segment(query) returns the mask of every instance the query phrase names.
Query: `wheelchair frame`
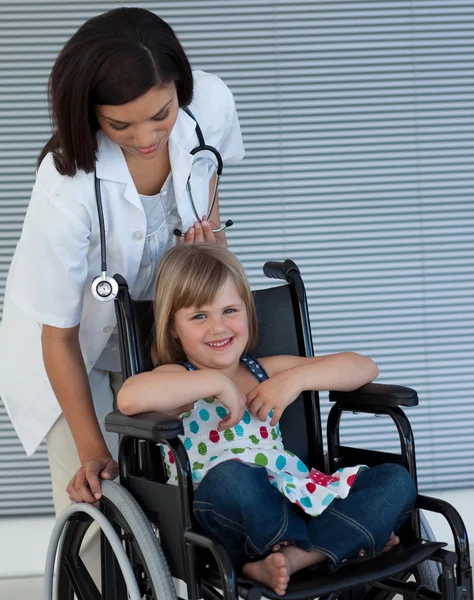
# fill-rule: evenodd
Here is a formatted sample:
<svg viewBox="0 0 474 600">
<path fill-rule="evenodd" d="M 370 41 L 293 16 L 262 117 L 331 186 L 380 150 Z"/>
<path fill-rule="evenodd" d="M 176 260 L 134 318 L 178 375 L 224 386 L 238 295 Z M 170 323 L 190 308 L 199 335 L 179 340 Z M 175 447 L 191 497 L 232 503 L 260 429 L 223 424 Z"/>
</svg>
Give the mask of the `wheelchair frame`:
<svg viewBox="0 0 474 600">
<path fill-rule="evenodd" d="M 240 596 L 245 599 L 258 600 L 263 592 L 267 598 L 281 598 L 271 591 L 251 581 L 237 578 L 227 553 L 222 546 L 197 531 L 192 512 L 192 471 L 185 448 L 178 436 L 184 433 L 180 419 L 158 413 L 146 413 L 130 417 L 115 411 L 106 417 L 106 428 L 121 435 L 119 450 L 120 483 L 139 503 L 149 519 L 157 525 L 162 546 L 173 575 L 186 583 L 188 599 L 235 600 Z M 428 600 L 473 600 L 467 531 L 456 509 L 444 501 L 418 495 L 416 508 L 441 513 L 447 520 L 454 536 L 455 552 L 445 551 L 441 542 L 420 542 L 419 510 L 414 510 L 411 521 L 402 528 L 402 545 L 365 563 L 345 567 L 334 574 L 309 578 L 305 574 L 292 580 L 285 597 L 291 600 L 304 600 L 318 596 L 332 599 L 342 595 L 351 599 L 384 600 L 399 592 L 404 598 Z M 414 406 L 418 404 L 417 392 L 406 387 L 377 384 L 369 384 L 353 392 L 330 392 L 330 400 L 335 402 L 328 417 L 327 429 L 329 473 L 348 464 L 364 463 L 370 466 L 383 462 L 395 462 L 406 466 L 416 484 L 415 446 L 411 426 L 400 406 Z M 344 446 L 340 444 L 339 427 L 343 412 L 360 412 L 389 415 L 400 434 L 401 455 Z M 125 379 L 149 367 L 149 357 L 138 339 L 138 332 L 150 315 L 136 310 L 141 304 L 131 301 L 125 280 L 116 274 L 120 290 L 115 304 L 121 342 L 120 351 Z M 271 262 L 265 264 L 264 271 L 267 276 L 284 280 L 289 285 L 271 289 L 290 294 L 300 356 L 314 356 L 305 288 L 297 266 L 289 259 L 283 263 Z M 102 596 L 88 590 L 80 600 L 126 600 L 127 593 L 111 547 L 102 536 Z M 59 577 L 59 590 L 70 594 L 71 565 L 77 559 L 80 543 L 87 527 L 87 519 L 80 515 L 70 521 L 64 535 Z M 307 430 L 308 455 L 318 460 L 310 465 L 325 469 L 319 400 L 317 392 L 305 392 L 302 404 Z M 426 559 L 441 564 L 440 590 L 436 592 L 419 583 L 406 581 Z M 166 444 L 174 455 L 179 486 L 166 485 L 160 453 L 157 443 Z M 105 502 L 101 511 L 113 521 L 115 517 Z M 176 511 L 181 515 L 180 523 L 175 519 Z M 343 581 L 336 585 L 338 575 Z"/>
</svg>

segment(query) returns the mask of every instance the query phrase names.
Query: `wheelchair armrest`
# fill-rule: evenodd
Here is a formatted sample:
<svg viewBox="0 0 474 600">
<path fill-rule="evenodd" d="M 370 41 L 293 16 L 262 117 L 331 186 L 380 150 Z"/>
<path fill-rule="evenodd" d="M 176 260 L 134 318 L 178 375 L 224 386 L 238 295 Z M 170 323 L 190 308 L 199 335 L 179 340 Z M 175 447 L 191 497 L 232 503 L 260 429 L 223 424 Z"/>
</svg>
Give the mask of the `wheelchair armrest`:
<svg viewBox="0 0 474 600">
<path fill-rule="evenodd" d="M 179 435 L 183 435 L 184 431 L 181 419 L 172 416 L 157 412 L 148 412 L 130 416 L 125 415 L 117 410 L 105 416 L 105 429 L 108 431 L 131 437 L 158 443 L 164 440 L 174 439 Z"/>
<path fill-rule="evenodd" d="M 410 388 L 402 386 L 373 383 L 369 383 L 356 390 L 348 392 L 334 391 L 329 391 L 329 400 L 333 402 L 339 402 L 345 405 L 371 405 L 389 407 L 393 407 L 404 406 L 409 407 L 418 405 L 418 397 L 416 391 Z"/>
<path fill-rule="evenodd" d="M 452 505 L 445 501 L 440 499 L 418 494 L 415 507 L 424 510 L 441 514 L 447 521 L 451 529 L 455 542 L 456 549 L 463 551 L 469 550 L 469 543 L 465 526 L 461 516 L 457 510 Z"/>
</svg>

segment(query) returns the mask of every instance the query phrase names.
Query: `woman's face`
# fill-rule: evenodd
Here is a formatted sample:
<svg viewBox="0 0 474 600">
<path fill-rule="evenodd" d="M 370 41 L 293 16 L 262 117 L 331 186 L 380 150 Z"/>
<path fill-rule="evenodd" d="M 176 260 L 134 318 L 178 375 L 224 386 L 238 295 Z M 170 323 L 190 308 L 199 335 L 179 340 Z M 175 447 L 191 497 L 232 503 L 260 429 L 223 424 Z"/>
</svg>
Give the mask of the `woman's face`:
<svg viewBox="0 0 474 600">
<path fill-rule="evenodd" d="M 154 158 L 165 148 L 178 115 L 179 106 L 175 84 L 173 82 L 164 86 L 152 88 L 141 96 L 123 105 L 97 105 L 95 109 L 99 126 L 110 139 L 121 147 L 123 151 L 130 155 L 147 160 Z"/>
</svg>

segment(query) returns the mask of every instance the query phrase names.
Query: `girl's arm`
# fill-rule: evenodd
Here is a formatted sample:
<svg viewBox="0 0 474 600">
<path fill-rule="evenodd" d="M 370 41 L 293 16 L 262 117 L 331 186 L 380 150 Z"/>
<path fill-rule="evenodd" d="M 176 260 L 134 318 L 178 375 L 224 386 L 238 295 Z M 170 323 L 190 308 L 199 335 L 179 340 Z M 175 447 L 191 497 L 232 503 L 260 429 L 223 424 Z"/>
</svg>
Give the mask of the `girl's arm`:
<svg viewBox="0 0 474 600">
<path fill-rule="evenodd" d="M 372 359 L 354 352 L 344 352 L 335 354 L 309 358 L 285 355 L 263 358 L 261 362 L 270 378 L 280 373 L 284 373 L 286 377 L 293 377 L 299 384 L 300 389 L 298 394 L 306 390 L 327 390 L 352 391 L 374 380 L 379 374 L 378 368 Z"/>
<path fill-rule="evenodd" d="M 346 352 L 337 354 L 311 358 L 306 358 L 294 356 L 279 356 L 262 358 L 261 362 L 270 378 L 259 385 L 247 394 L 247 402 L 250 412 L 264 421 L 273 408 L 274 412 L 271 423 L 276 425 L 284 410 L 303 390 L 327 390 L 350 391 L 358 388 L 374 380 L 378 374 L 378 368 L 370 358 L 351 352 Z"/>
<path fill-rule="evenodd" d="M 228 409 L 228 414 L 221 422 L 222 426 L 230 427 L 236 424 L 241 420 L 246 403 L 246 398 L 226 375 L 217 370 L 205 369 L 194 371 L 189 371 L 181 365 L 162 365 L 152 371 L 136 375 L 126 380 L 118 394 L 118 408 L 123 414 L 130 415 L 150 411 L 156 411 L 173 414 L 178 414 L 186 410 L 190 410 L 195 402 L 202 398 L 214 397 L 220 400 Z"/>
</svg>

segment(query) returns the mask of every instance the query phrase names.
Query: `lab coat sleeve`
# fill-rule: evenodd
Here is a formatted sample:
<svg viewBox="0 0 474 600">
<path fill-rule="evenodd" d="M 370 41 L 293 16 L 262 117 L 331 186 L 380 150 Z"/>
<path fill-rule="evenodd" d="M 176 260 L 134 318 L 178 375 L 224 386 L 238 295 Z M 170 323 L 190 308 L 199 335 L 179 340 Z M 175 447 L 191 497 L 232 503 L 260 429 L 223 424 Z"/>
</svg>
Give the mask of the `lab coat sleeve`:
<svg viewBox="0 0 474 600">
<path fill-rule="evenodd" d="M 221 154 L 224 164 L 234 164 L 243 159 L 245 153 L 240 126 L 233 95 L 227 86 L 222 83 L 225 89 L 224 94 L 224 98 L 226 103 L 225 110 L 225 124 L 222 137 L 219 146 L 219 150 Z"/>
<path fill-rule="evenodd" d="M 90 227 L 86 210 L 73 195 L 74 187 L 70 180 L 63 186 L 59 186 L 55 191 L 47 190 L 37 181 L 33 190 L 21 237 L 12 263 L 7 286 L 7 292 L 12 300 L 27 314 L 39 323 L 66 329 L 77 325 L 81 320 L 84 291 L 87 275 L 87 255 L 89 243 Z"/>
</svg>

